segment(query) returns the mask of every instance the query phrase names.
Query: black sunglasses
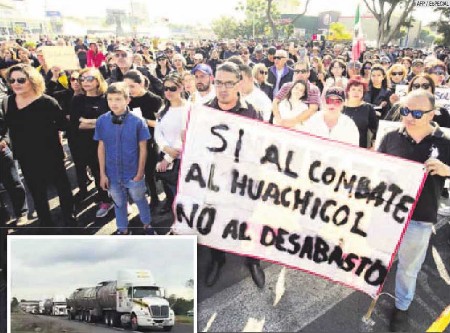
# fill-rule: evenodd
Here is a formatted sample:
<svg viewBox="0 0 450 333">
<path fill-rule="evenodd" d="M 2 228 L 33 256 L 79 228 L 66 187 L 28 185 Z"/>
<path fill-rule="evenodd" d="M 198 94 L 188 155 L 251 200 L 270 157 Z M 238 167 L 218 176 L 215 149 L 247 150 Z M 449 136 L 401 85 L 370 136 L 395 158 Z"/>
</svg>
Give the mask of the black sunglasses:
<svg viewBox="0 0 450 333">
<path fill-rule="evenodd" d="M 70 81 L 74 82 L 75 81 L 79 81 L 79 77 L 72 77 L 71 76 Z"/>
<path fill-rule="evenodd" d="M 259 73 L 265 75 L 269 74 L 268 73 L 268 71 L 260 70 Z"/>
<path fill-rule="evenodd" d="M 300 74 L 305 74 L 309 72 L 307 69 L 297 69 L 293 71 L 295 74 L 302 73 Z"/>
<path fill-rule="evenodd" d="M 286 58 L 282 56 L 274 56 L 273 58 L 276 60 L 280 60 Z"/>
<path fill-rule="evenodd" d="M 440 75 L 445 75 L 445 71 L 436 69 L 434 70 L 433 71 L 432 69 L 431 74 Z"/>
<path fill-rule="evenodd" d="M 391 72 L 391 75 L 394 76 L 403 76 L 404 73 L 402 72 Z"/>
<path fill-rule="evenodd" d="M 407 107 L 401 107 L 400 109 L 400 113 L 402 116 L 406 116 L 411 113 L 412 117 L 416 119 L 421 119 L 424 114 L 434 111 L 434 110 L 423 111 L 419 110 L 412 110 Z"/>
<path fill-rule="evenodd" d="M 177 86 L 173 86 L 169 87 L 168 86 L 164 86 L 164 91 L 169 91 L 173 92 L 177 91 L 178 87 Z"/>
<path fill-rule="evenodd" d="M 19 84 L 24 84 L 27 80 L 27 78 L 19 78 L 15 79 L 13 78 L 9 78 L 8 80 L 9 84 L 13 84 L 17 82 Z"/>
<path fill-rule="evenodd" d="M 81 76 L 79 79 L 80 82 L 85 82 L 83 81 L 92 82 L 97 79 L 96 78 L 95 76 Z"/>
<path fill-rule="evenodd" d="M 421 88 L 426 90 L 430 88 L 430 83 L 421 83 L 423 84 L 418 83 L 414 83 L 413 85 L 412 83 L 412 87 L 413 89 L 417 89 Z"/>
</svg>

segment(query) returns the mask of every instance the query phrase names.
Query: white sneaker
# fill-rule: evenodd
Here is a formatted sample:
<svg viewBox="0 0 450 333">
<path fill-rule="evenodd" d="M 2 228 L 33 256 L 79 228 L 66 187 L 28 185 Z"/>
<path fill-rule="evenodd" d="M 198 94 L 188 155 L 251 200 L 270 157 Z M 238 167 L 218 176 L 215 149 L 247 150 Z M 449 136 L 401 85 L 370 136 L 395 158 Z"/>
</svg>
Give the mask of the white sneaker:
<svg viewBox="0 0 450 333">
<path fill-rule="evenodd" d="M 446 217 L 450 217 L 450 206 L 444 206 L 438 209 L 438 215 L 444 216 Z"/>
</svg>

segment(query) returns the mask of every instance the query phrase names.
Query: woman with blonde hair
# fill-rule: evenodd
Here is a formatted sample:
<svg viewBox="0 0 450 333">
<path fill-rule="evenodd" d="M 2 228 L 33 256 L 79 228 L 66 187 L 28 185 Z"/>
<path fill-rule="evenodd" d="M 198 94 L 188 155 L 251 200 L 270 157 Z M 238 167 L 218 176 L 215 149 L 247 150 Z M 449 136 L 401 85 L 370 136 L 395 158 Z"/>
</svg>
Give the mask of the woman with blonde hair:
<svg viewBox="0 0 450 333">
<path fill-rule="evenodd" d="M 79 80 L 84 94 L 75 96 L 72 101 L 70 119 L 73 138 L 73 144 L 78 152 L 80 161 L 81 167 L 89 166 L 95 180 L 98 195 L 97 200 L 99 203 L 99 208 L 96 213 L 96 217 L 100 218 L 106 216 L 112 208 L 111 201 L 107 192 L 100 187 L 100 172 L 97 154 L 98 142 L 93 139 L 97 119 L 109 110 L 105 95 L 108 85 L 97 68 L 85 68 L 79 72 Z M 84 189 L 80 189 L 79 196 L 80 202 L 86 198 L 87 194 Z"/>
<path fill-rule="evenodd" d="M 6 77 L 13 94 L 7 97 L 4 110 L 6 127 L 9 131 L 14 156 L 19 162 L 26 182 L 31 193 L 39 220 L 41 228 L 55 227 L 52 220 L 49 206 L 47 190 L 51 185 L 55 186 L 58 192 L 64 222 L 66 226 L 72 226 L 75 222 L 73 212 L 73 199 L 69 181 L 63 162 L 64 154 L 59 138 L 59 130 L 65 130 L 66 122 L 62 111 L 56 100 L 44 94 L 45 88 L 45 83 L 43 78 L 37 70 L 29 65 L 19 64 L 9 68 Z M 9 143 L 0 138 L 0 150 L 4 152 L 10 150 Z M 33 229 L 45 233 L 51 233 L 52 230 Z"/>
<path fill-rule="evenodd" d="M 253 77 L 255 81 L 255 85 L 265 93 L 270 99 L 271 100 L 273 100 L 273 85 L 272 85 L 267 81 L 268 77 L 268 70 L 266 66 L 262 63 L 257 63 L 259 64 L 255 64 L 252 70 Z"/>
<path fill-rule="evenodd" d="M 179 75 L 183 76 L 186 71 L 186 64 L 187 64 L 186 60 L 181 54 L 177 53 L 173 55 L 172 60 L 172 64 L 174 68 L 174 69 Z"/>
</svg>

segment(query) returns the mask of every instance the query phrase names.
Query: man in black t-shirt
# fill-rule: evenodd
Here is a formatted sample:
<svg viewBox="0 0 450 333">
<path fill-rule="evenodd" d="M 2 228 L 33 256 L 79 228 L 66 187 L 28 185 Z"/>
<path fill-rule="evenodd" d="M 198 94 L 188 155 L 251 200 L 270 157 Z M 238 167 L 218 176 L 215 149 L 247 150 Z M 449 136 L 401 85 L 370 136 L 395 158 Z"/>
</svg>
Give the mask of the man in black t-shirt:
<svg viewBox="0 0 450 333">
<path fill-rule="evenodd" d="M 390 328 L 391 332 L 406 332 L 411 330 L 408 326 L 408 309 L 414 297 L 417 276 L 425 259 L 432 231 L 433 224 L 437 223 L 437 213 L 440 196 L 446 178 L 450 177 L 450 141 L 433 121 L 435 106 L 435 96 L 424 90 L 420 89 L 414 91 L 407 95 L 406 100 L 400 110 L 404 127 L 399 130 L 388 133 L 383 139 L 378 150 L 381 152 L 424 164 L 429 174 L 419 197 L 409 224 L 404 235 L 398 251 L 398 265 L 396 274 L 395 297 L 395 308 L 391 319 Z"/>
</svg>

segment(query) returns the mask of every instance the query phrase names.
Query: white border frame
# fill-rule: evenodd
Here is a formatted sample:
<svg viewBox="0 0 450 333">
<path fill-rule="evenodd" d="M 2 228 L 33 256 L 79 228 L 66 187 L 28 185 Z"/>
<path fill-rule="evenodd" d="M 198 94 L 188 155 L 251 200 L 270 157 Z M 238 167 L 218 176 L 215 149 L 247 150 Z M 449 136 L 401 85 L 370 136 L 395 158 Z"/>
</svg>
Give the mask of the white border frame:
<svg viewBox="0 0 450 333">
<path fill-rule="evenodd" d="M 54 236 L 44 235 L 40 236 L 26 235 L 8 235 L 7 238 L 7 317 L 6 315 L 7 323 L 7 332 L 11 332 L 11 289 L 12 283 L 11 278 L 12 274 L 11 269 L 11 244 L 12 240 L 24 240 L 28 239 L 33 240 L 43 240 L 47 239 L 56 240 L 56 239 L 61 240 L 65 239 L 70 240 L 79 240 L 83 239 L 94 240 L 120 240 L 118 239 L 129 240 L 135 239 L 144 240 L 181 240 L 192 240 L 193 248 L 193 267 L 194 289 L 194 305 L 193 328 L 193 333 L 197 332 L 197 318 L 198 314 L 197 301 L 198 297 L 197 290 L 198 281 L 197 272 L 197 236 L 193 235 L 173 235 L 167 236 L 159 235 L 155 236 L 141 235 L 131 236 L 99 235 L 67 236 L 69 235 Z"/>
</svg>

